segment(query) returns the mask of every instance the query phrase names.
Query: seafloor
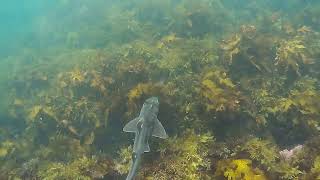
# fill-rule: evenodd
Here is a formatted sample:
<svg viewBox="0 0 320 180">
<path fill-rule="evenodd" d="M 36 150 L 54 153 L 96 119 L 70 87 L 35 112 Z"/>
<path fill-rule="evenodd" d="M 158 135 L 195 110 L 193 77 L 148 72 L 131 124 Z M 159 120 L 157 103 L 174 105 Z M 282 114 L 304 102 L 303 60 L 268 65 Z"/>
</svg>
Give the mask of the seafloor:
<svg viewBox="0 0 320 180">
<path fill-rule="evenodd" d="M 28 27 L 28 32 L 7 42 L 0 42 L 3 52 L 0 56 L 0 179 L 62 180 L 111 179 L 121 180 L 125 178 L 130 166 L 133 134 L 123 133 L 122 128 L 126 123 L 137 116 L 145 99 L 156 95 L 161 103 L 158 117 L 170 137 L 165 140 L 152 138 L 150 142 L 151 152 L 145 153 L 136 179 L 159 180 L 201 180 L 220 179 L 237 180 L 292 179 L 313 180 L 320 179 L 320 1 L 316 0 L 132 0 L 123 1 L 79 0 L 59 0 L 43 13 L 33 18 Z"/>
</svg>

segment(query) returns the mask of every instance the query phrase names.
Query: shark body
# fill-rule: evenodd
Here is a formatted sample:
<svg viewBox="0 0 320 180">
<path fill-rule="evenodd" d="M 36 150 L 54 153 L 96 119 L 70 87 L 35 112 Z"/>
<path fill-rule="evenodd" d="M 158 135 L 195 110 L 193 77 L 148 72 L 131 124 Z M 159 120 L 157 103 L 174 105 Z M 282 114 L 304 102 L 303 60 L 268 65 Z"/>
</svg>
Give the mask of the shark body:
<svg viewBox="0 0 320 180">
<path fill-rule="evenodd" d="M 168 137 L 168 136 L 160 121 L 158 120 L 157 116 L 159 109 L 159 102 L 157 97 L 151 97 L 145 101 L 138 117 L 127 123 L 122 131 L 135 133 L 135 137 L 134 141 L 132 157 L 133 162 L 130 170 L 126 179 L 126 180 L 130 180 L 134 179 L 135 175 L 137 174 L 139 165 L 144 152 L 150 152 L 150 149 L 148 141 L 151 136 L 159 137 L 164 139 Z"/>
</svg>

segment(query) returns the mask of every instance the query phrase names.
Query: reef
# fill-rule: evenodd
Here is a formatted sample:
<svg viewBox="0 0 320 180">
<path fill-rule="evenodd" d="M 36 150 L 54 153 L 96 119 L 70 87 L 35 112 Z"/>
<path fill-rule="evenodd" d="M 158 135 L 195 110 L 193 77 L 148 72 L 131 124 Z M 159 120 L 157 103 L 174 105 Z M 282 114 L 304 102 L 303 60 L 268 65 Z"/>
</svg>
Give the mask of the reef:
<svg viewBox="0 0 320 180">
<path fill-rule="evenodd" d="M 245 1 L 241 3 L 230 0 L 138 0 L 114 2 L 113 6 L 94 0 L 92 2 L 69 0 L 62 2 L 45 16 L 36 20 L 42 32 L 33 34 L 30 42 L 16 54 L 0 60 L 1 67 L 11 67 L 5 75 L 0 74 L 0 90 L 8 92 L 0 107 L 0 179 L 124 179 L 131 163 L 131 136 L 122 132 L 123 125 L 137 116 L 145 99 L 151 96 L 158 96 L 160 104 L 158 117 L 170 137 L 166 140 L 150 139 L 151 152 L 144 157 L 137 178 L 162 180 L 171 179 L 218 179 L 238 180 L 293 179 L 311 180 L 320 178 L 320 51 L 319 12 L 320 4 L 316 1 L 303 2 L 299 0 L 268 3 L 264 1 Z M 274 7 L 284 3 L 293 10 L 287 11 Z M 57 19 L 56 9 L 67 17 Z M 37 47 L 43 44 L 51 44 L 47 47 Z"/>
</svg>

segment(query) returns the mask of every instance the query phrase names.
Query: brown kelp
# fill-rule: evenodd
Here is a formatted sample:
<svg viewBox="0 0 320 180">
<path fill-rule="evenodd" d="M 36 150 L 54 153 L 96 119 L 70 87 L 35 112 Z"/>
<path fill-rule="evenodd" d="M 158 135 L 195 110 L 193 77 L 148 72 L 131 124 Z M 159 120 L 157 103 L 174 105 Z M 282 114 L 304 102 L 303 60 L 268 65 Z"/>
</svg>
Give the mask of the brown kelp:
<svg viewBox="0 0 320 180">
<path fill-rule="evenodd" d="M 0 66 L 9 69 L 0 73 L 0 89 L 8 92 L 1 105 L 0 138 L 0 179 L 122 179 L 129 171 L 132 147 L 130 147 L 132 136 L 122 133 L 123 125 L 138 115 L 144 101 L 151 96 L 157 96 L 160 102 L 158 117 L 169 135 L 168 139 L 161 141 L 157 140 L 150 142 L 151 151 L 143 159 L 137 179 L 228 179 L 232 180 L 293 179 L 316 179 L 320 177 L 320 38 L 318 14 L 320 5 L 318 1 L 269 1 L 199 0 L 138 0 L 113 2 L 112 6 L 104 2 L 94 0 L 88 1 L 63 0 L 46 15 L 35 20 L 36 32 L 17 53 L 1 60 Z M 59 13 L 64 14 L 65 18 L 59 18 Z"/>
</svg>

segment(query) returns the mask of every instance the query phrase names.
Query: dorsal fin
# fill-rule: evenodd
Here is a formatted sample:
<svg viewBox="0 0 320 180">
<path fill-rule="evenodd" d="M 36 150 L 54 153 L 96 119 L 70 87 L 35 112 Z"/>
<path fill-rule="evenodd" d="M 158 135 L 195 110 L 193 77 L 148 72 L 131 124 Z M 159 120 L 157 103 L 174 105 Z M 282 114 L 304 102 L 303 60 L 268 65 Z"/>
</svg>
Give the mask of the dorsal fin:
<svg viewBox="0 0 320 180">
<path fill-rule="evenodd" d="M 137 125 L 140 119 L 139 117 L 136 118 L 130 121 L 124 126 L 123 131 L 126 132 L 137 132 L 138 130 Z"/>
<path fill-rule="evenodd" d="M 148 141 L 145 145 L 144 150 L 144 152 L 150 152 L 150 147 Z"/>
<path fill-rule="evenodd" d="M 156 120 L 155 120 L 153 129 L 152 136 L 157 137 L 164 139 L 168 138 L 168 136 L 165 130 L 160 121 L 156 118 Z"/>
</svg>

